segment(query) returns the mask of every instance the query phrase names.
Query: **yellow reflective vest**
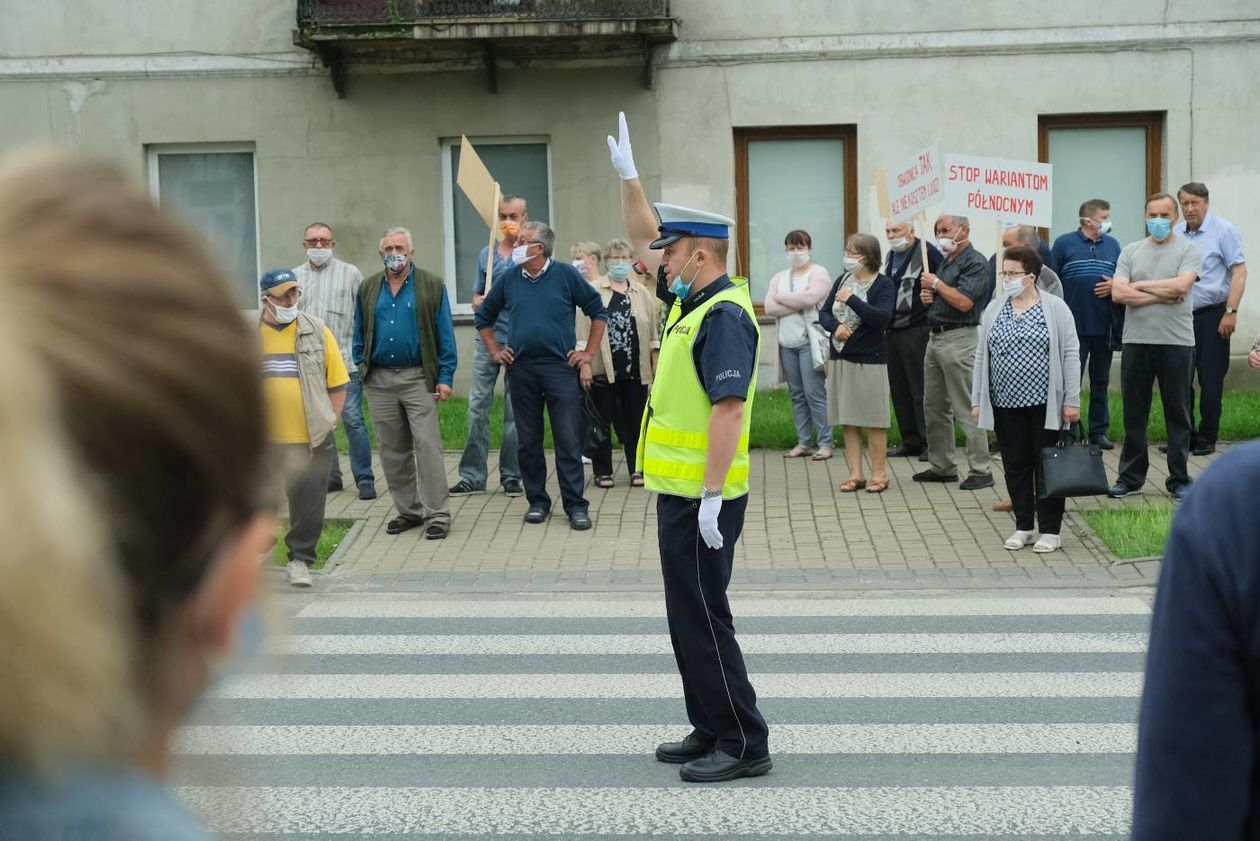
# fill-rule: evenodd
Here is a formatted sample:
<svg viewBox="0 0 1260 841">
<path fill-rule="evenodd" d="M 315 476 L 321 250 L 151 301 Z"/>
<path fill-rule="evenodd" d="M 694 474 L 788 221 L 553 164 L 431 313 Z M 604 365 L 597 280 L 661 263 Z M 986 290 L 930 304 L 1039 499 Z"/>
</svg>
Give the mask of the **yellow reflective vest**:
<svg viewBox="0 0 1260 841">
<path fill-rule="evenodd" d="M 757 331 L 759 351 L 760 333 L 746 280 L 739 278 L 736 286 L 717 293 L 685 316 L 681 316 L 681 300 L 675 301 L 668 317 L 655 376 L 644 415 L 637 456 L 647 489 L 661 493 L 700 499 L 708 450 L 708 433 L 711 411 L 710 400 L 696 370 L 692 350 L 702 321 L 713 306 L 729 300 L 743 308 Z M 749 489 L 749 434 L 758 368 L 754 361 L 751 380 L 748 387 L 740 437 L 735 455 L 722 487 L 723 498 L 732 499 L 747 494 Z"/>
</svg>

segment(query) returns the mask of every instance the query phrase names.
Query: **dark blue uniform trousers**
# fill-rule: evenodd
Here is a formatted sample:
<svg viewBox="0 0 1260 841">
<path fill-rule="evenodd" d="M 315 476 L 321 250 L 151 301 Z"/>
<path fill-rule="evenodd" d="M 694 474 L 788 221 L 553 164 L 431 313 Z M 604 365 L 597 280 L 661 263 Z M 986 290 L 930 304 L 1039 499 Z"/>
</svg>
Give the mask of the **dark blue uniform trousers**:
<svg viewBox="0 0 1260 841">
<path fill-rule="evenodd" d="M 584 430 L 583 401 L 578 372 L 563 359 L 519 359 L 512 364 L 508 385 L 517 430 L 520 473 L 529 503 L 551 507 L 552 501 L 545 487 L 547 471 L 544 449 L 544 406 L 550 418 L 554 446 L 556 469 L 565 513 L 571 515 L 589 510 L 589 503 L 583 496 L 585 477 L 581 460 Z"/>
<path fill-rule="evenodd" d="M 748 496 L 724 501 L 717 521 L 725 542 L 722 549 L 712 550 L 701 539 L 698 527 L 698 500 L 663 494 L 657 500 L 658 534 L 670 637 L 682 682 L 688 717 L 698 737 L 736 758 L 754 759 L 768 756 L 768 728 L 756 705 L 756 694 L 749 680 L 735 632 L 726 592 L 731 576 L 735 547 L 743 525 Z"/>
</svg>

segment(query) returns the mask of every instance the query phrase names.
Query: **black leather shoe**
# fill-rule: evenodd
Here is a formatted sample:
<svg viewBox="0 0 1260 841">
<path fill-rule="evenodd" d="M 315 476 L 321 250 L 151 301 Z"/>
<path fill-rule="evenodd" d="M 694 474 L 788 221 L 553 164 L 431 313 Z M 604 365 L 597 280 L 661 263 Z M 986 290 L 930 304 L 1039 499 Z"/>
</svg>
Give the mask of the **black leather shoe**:
<svg viewBox="0 0 1260 841">
<path fill-rule="evenodd" d="M 524 517 L 524 522 L 531 524 L 541 524 L 549 517 L 549 508 L 540 504 L 531 505 Z"/>
<path fill-rule="evenodd" d="M 336 479 L 334 480 L 330 480 L 327 487 L 327 493 L 333 493 L 340 492 L 344 489 L 344 485 L 342 479 Z"/>
<path fill-rule="evenodd" d="M 1172 498 L 1176 502 L 1180 502 L 1184 500 L 1191 487 L 1191 483 L 1187 483 L 1169 488 L 1169 492 Z"/>
<path fill-rule="evenodd" d="M 920 482 L 931 482 L 940 483 L 953 482 L 958 480 L 957 474 L 942 474 L 932 469 L 913 474 L 913 481 Z"/>
<path fill-rule="evenodd" d="M 1166 454 L 1168 451 L 1168 444 L 1160 444 L 1157 448 L 1161 454 Z"/>
<path fill-rule="evenodd" d="M 1140 495 L 1142 492 L 1141 488 L 1132 488 L 1120 482 L 1116 482 L 1108 491 L 1108 497 L 1117 499 L 1135 495 Z"/>
<path fill-rule="evenodd" d="M 1216 452 L 1215 444 L 1200 444 L 1192 449 L 1192 455 L 1201 457 L 1210 455 Z"/>
<path fill-rule="evenodd" d="M 655 753 L 656 759 L 661 762 L 676 764 L 681 764 L 702 758 L 714 750 L 713 745 L 702 740 L 693 732 L 680 741 L 663 743 L 658 746 Z"/>
<path fill-rule="evenodd" d="M 571 528 L 576 531 L 582 531 L 592 529 L 592 521 L 587 512 L 578 512 L 570 515 Z"/>
<path fill-rule="evenodd" d="M 921 448 L 912 448 L 904 445 L 901 445 L 888 451 L 886 456 L 893 457 L 918 457 L 923 452 Z"/>
<path fill-rule="evenodd" d="M 994 483 L 992 476 L 988 474 L 972 474 L 960 483 L 959 487 L 961 490 L 972 491 L 992 487 Z"/>
<path fill-rule="evenodd" d="M 1114 449 L 1115 445 L 1106 435 L 1098 435 L 1091 438 L 1091 443 L 1099 447 L 1100 449 L 1109 451 Z"/>
<path fill-rule="evenodd" d="M 918 454 L 918 462 L 929 463 L 930 459 L 926 450 Z"/>
<path fill-rule="evenodd" d="M 767 774 L 773 766 L 772 759 L 768 756 L 755 759 L 738 759 L 716 749 L 703 757 L 686 763 L 680 769 L 680 779 L 690 782 L 720 782 L 733 780 L 744 777 L 755 777 Z"/>
</svg>

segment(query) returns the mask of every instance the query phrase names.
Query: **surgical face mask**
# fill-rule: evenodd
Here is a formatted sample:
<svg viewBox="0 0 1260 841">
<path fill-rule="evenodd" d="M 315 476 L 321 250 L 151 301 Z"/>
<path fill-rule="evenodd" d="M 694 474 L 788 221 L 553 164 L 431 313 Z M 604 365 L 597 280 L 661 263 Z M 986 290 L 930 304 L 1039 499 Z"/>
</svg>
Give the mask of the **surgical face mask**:
<svg viewBox="0 0 1260 841">
<path fill-rule="evenodd" d="M 793 267 L 801 267 L 810 261 L 810 252 L 806 251 L 790 251 L 786 253 L 786 258 Z"/>
<path fill-rule="evenodd" d="M 621 281 L 628 280 L 630 272 L 630 264 L 623 262 L 610 262 L 608 265 L 608 274 L 611 279 Z"/>
<path fill-rule="evenodd" d="M 674 293 L 679 299 L 686 299 L 690 293 L 691 287 L 694 282 L 695 276 L 689 281 L 684 282 L 682 279 L 686 269 L 689 267 L 697 252 L 694 252 L 680 271 L 676 274 L 672 283 L 670 291 Z"/>
<path fill-rule="evenodd" d="M 522 244 L 513 248 L 511 257 L 514 265 L 520 265 L 526 262 L 530 259 L 528 253 L 530 246 L 529 244 Z"/>
<path fill-rule="evenodd" d="M 296 319 L 298 312 L 298 307 L 295 305 L 291 307 L 285 307 L 278 304 L 276 300 L 267 295 L 268 301 L 272 306 L 274 313 L 274 317 L 277 322 L 281 324 L 286 324 L 290 323 Z"/>
<path fill-rule="evenodd" d="M 851 272 L 857 271 L 862 266 L 862 262 L 860 259 L 851 257 L 847 255 L 843 257 L 843 264 L 846 271 Z"/>
<path fill-rule="evenodd" d="M 1014 296 L 1018 295 L 1023 291 L 1024 285 L 1023 278 L 1019 278 L 1012 280 L 1003 280 L 1003 292 L 1007 296 Z"/>
<path fill-rule="evenodd" d="M 403 254 L 391 253 L 382 256 L 382 261 L 385 267 L 391 272 L 396 274 L 401 272 L 406 265 L 408 260 L 407 256 Z"/>
<path fill-rule="evenodd" d="M 309 248 L 306 252 L 309 260 L 311 264 L 318 267 L 322 267 L 331 259 L 333 252 L 332 248 Z"/>
<path fill-rule="evenodd" d="M 891 250 L 898 252 L 903 252 L 910 247 L 910 241 L 908 237 L 901 237 L 889 240 L 889 246 Z"/>
<path fill-rule="evenodd" d="M 1146 220 L 1146 226 L 1148 233 L 1155 239 L 1161 241 L 1167 238 L 1171 231 L 1172 222 L 1168 219 L 1162 218 L 1152 218 Z"/>
<path fill-rule="evenodd" d="M 572 261 L 572 265 L 576 268 L 583 277 L 588 277 L 588 269 L 584 260 L 579 258 Z"/>
<path fill-rule="evenodd" d="M 948 255 L 954 252 L 957 247 L 955 240 L 948 237 L 937 237 L 937 247 L 944 255 Z"/>
</svg>

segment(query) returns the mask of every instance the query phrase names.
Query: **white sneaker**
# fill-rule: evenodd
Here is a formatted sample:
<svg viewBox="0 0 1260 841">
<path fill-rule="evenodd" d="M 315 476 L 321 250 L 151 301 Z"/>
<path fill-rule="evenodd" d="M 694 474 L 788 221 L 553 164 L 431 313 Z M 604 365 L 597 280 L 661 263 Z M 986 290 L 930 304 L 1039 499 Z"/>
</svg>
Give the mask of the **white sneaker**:
<svg viewBox="0 0 1260 841">
<path fill-rule="evenodd" d="M 1056 551 L 1060 549 L 1062 545 L 1061 537 L 1057 534 L 1043 534 L 1033 547 L 1033 551 L 1037 553 L 1048 553 Z"/>
<path fill-rule="evenodd" d="M 306 563 L 298 560 L 290 560 L 287 565 L 287 569 L 290 585 L 297 587 L 310 587 L 313 583 L 309 567 Z"/>
</svg>

